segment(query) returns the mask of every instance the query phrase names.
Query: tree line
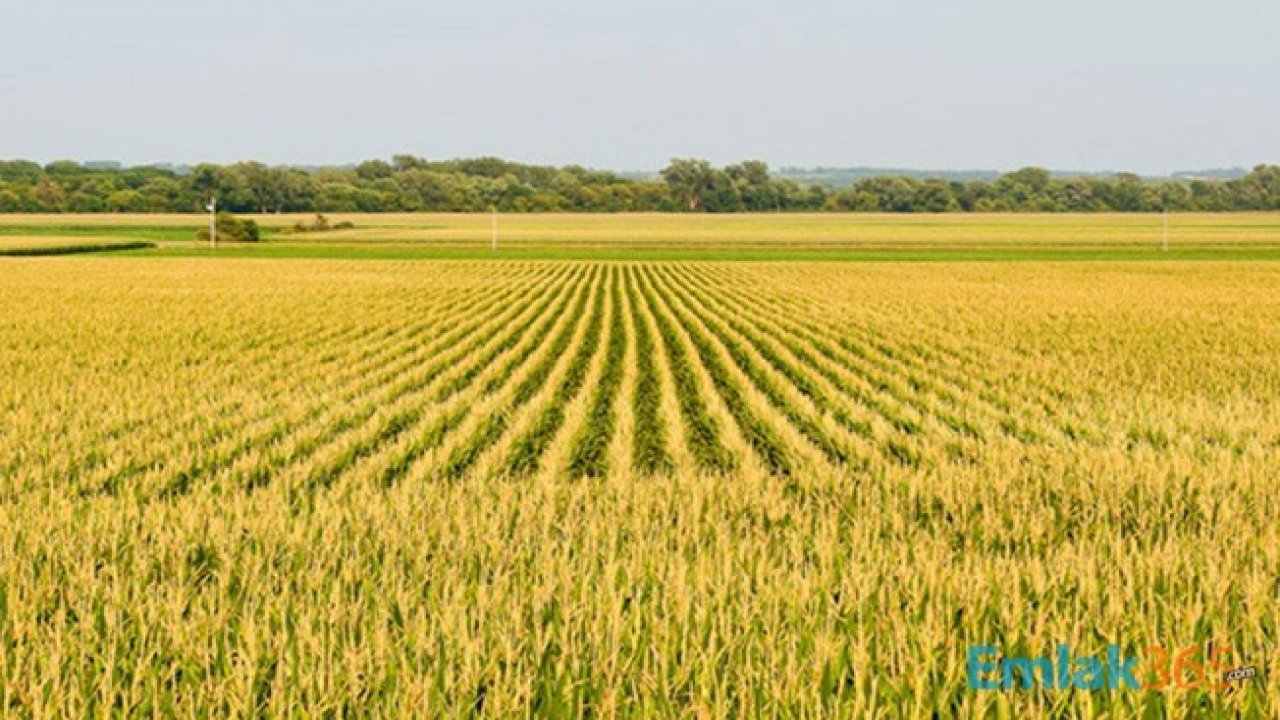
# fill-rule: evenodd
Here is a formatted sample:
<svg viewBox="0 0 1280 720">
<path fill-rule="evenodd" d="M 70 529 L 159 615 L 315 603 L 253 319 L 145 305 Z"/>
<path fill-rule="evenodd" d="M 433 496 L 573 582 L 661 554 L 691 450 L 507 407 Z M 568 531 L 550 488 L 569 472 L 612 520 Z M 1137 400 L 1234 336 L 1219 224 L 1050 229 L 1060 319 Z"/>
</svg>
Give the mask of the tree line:
<svg viewBox="0 0 1280 720">
<path fill-rule="evenodd" d="M 549 167 L 482 158 L 435 161 L 399 154 L 390 161 L 370 160 L 351 167 L 295 168 L 245 162 L 228 165 L 201 164 L 189 169 L 154 167 L 104 168 L 63 161 L 42 165 L 27 161 L 0 161 L 0 212 L 88 213 L 111 212 L 202 212 L 210 196 L 216 196 L 220 207 L 237 213 L 342 212 L 483 211 L 493 208 L 506 212 L 620 212 L 631 211 L 702 212 L 844 211 L 863 212 L 1145 212 L 1167 210 L 1235 211 L 1280 209 L 1280 166 L 1260 165 L 1242 179 L 1148 180 L 1127 172 L 1108 177 L 1057 178 L 1044 169 L 1029 167 L 1005 174 L 994 180 L 951 181 L 908 177 L 865 177 L 843 187 L 829 188 L 771 176 L 765 163 L 752 160 L 719 168 L 699 159 L 675 159 L 654 179 L 639 179 L 578 166 Z"/>
</svg>

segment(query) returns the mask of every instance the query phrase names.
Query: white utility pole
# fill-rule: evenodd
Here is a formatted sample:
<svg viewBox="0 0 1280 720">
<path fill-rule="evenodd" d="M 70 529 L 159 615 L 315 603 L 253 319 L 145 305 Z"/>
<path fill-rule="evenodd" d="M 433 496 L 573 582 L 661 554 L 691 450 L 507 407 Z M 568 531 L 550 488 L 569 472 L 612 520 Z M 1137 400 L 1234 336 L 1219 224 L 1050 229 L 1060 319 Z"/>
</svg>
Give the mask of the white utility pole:
<svg viewBox="0 0 1280 720">
<path fill-rule="evenodd" d="M 209 214 L 209 227 L 210 245 L 211 249 L 216 248 L 217 235 L 216 234 L 216 213 L 217 201 L 215 195 L 211 200 L 207 207 Z"/>
<path fill-rule="evenodd" d="M 1163 212 L 1163 224 L 1162 247 L 1162 252 L 1168 252 L 1169 248 L 1169 215 L 1168 210 L 1166 207 Z"/>
<path fill-rule="evenodd" d="M 491 208 L 492 212 L 492 234 L 491 243 L 492 251 L 496 253 L 498 249 L 498 215 L 496 205 Z"/>
</svg>

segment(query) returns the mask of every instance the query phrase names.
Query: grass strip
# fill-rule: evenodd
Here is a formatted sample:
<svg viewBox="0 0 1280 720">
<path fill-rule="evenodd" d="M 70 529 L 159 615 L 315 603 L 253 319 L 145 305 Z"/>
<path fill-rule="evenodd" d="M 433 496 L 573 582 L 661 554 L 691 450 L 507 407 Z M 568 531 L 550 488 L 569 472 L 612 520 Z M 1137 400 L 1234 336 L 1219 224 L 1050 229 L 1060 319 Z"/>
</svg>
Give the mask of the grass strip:
<svg viewBox="0 0 1280 720">
<path fill-rule="evenodd" d="M 619 278 L 621 271 L 617 270 L 611 279 L 612 308 L 610 322 L 611 329 L 604 362 L 594 398 L 586 414 L 583 426 L 573 445 L 568 462 L 568 475 L 573 478 L 604 476 L 608 468 L 606 453 L 616 425 L 615 400 L 622 382 L 623 360 L 627 345 L 626 341 Z"/>
</svg>

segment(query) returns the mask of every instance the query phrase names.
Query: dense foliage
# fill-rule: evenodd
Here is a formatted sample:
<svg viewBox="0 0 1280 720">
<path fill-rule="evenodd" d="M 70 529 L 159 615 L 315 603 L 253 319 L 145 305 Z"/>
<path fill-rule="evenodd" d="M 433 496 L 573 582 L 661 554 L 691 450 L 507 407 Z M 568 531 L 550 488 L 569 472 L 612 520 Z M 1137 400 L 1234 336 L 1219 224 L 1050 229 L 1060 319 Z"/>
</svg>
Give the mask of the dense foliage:
<svg viewBox="0 0 1280 720">
<path fill-rule="evenodd" d="M 238 218 L 227 212 L 219 212 L 216 219 L 217 233 L 217 239 L 222 241 L 245 242 L 256 242 L 260 240 L 260 229 L 254 220 L 246 218 Z M 210 238 L 208 229 L 202 228 L 196 232 L 196 239 L 206 241 Z"/>
<path fill-rule="evenodd" d="M 1127 172 L 1110 177 L 1055 178 L 1042 168 L 1024 168 L 995 179 L 963 182 L 907 177 L 868 177 L 836 189 L 771 177 L 766 164 L 754 160 L 718 168 L 703 160 L 674 159 L 656 180 L 636 179 L 575 166 L 556 168 L 481 158 L 433 162 L 410 156 L 395 156 L 392 161 L 370 160 L 352 167 L 308 169 L 270 166 L 249 162 L 223 166 L 203 164 L 187 170 L 157 167 L 99 168 L 62 160 L 45 166 L 25 161 L 0 162 L 0 212 L 199 212 L 211 194 L 218 197 L 220 206 L 234 212 L 332 212 L 483 211 L 493 207 L 509 212 L 566 211 L 595 212 L 646 211 L 693 212 L 796 211 L 931 212 L 976 211 L 1014 212 L 1206 210 L 1280 210 L 1280 166 L 1260 165 L 1244 178 L 1148 181 Z"/>
</svg>

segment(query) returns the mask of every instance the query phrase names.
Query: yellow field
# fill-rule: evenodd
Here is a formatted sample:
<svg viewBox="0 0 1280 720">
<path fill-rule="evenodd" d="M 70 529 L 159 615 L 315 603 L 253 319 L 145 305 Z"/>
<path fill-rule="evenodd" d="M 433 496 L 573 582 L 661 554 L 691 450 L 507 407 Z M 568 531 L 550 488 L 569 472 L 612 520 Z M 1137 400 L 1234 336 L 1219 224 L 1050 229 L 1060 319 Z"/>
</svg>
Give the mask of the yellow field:
<svg viewBox="0 0 1280 720">
<path fill-rule="evenodd" d="M 551 213 L 547 214 L 503 214 L 498 218 L 502 242 L 574 244 L 583 243 L 686 244 L 781 245 L 942 246 L 951 247 L 1043 244 L 1056 245 L 1151 245 L 1163 240 L 1163 217 L 1150 214 L 910 214 L 906 215 L 837 213 L 733 214 L 666 214 L 660 213 L 596 214 Z M 352 221 L 355 229 L 288 236 L 288 241 L 363 242 L 488 243 L 493 230 L 490 215 L 457 213 L 328 214 L 331 222 Z M 1170 216 L 1170 241 L 1200 244 L 1280 244 L 1280 216 L 1275 213 L 1183 213 Z M 207 216 L 162 214 L 31 215 L 0 214 L 0 228 L 96 227 L 116 233 L 131 228 L 189 227 L 193 231 L 207 225 Z M 246 215 L 269 229 L 282 229 L 313 220 L 313 215 Z"/>
<path fill-rule="evenodd" d="M 1280 561 L 1280 264 L 1249 262 L 895 264 L 342 261 L 92 257 L 0 260 L 0 713 L 20 716 L 321 714 L 756 717 L 979 716 L 1280 715 L 1280 680 L 1276 679 Z M 990 643 L 1010 655 L 1047 655 L 1064 642 L 1081 655 L 1205 644 L 1230 645 L 1229 666 L 1256 665 L 1264 675 L 1226 690 L 972 691 L 966 685 L 966 648 Z"/>
<path fill-rule="evenodd" d="M 867 246 L 937 246 L 960 247 L 1034 243 L 1055 244 L 1157 244 L 1163 236 L 1162 218 L 1150 215 L 950 215 L 940 216 L 813 213 L 768 215 L 704 215 L 634 214 L 616 216 L 595 214 L 505 215 L 499 218 L 500 237 L 511 242 L 587 243 L 605 241 L 651 244 L 658 243 L 812 246 L 839 244 Z M 465 242 L 488 241 L 492 228 L 488 217 L 473 215 L 411 215 L 334 217 L 355 223 L 357 228 L 320 235 L 327 240 Z M 1260 213 L 1252 215 L 1195 214 L 1173 218 L 1173 234 L 1200 242 L 1250 243 L 1280 241 L 1280 221 L 1272 214 Z M 275 218 L 262 218 L 272 224 Z"/>
</svg>

